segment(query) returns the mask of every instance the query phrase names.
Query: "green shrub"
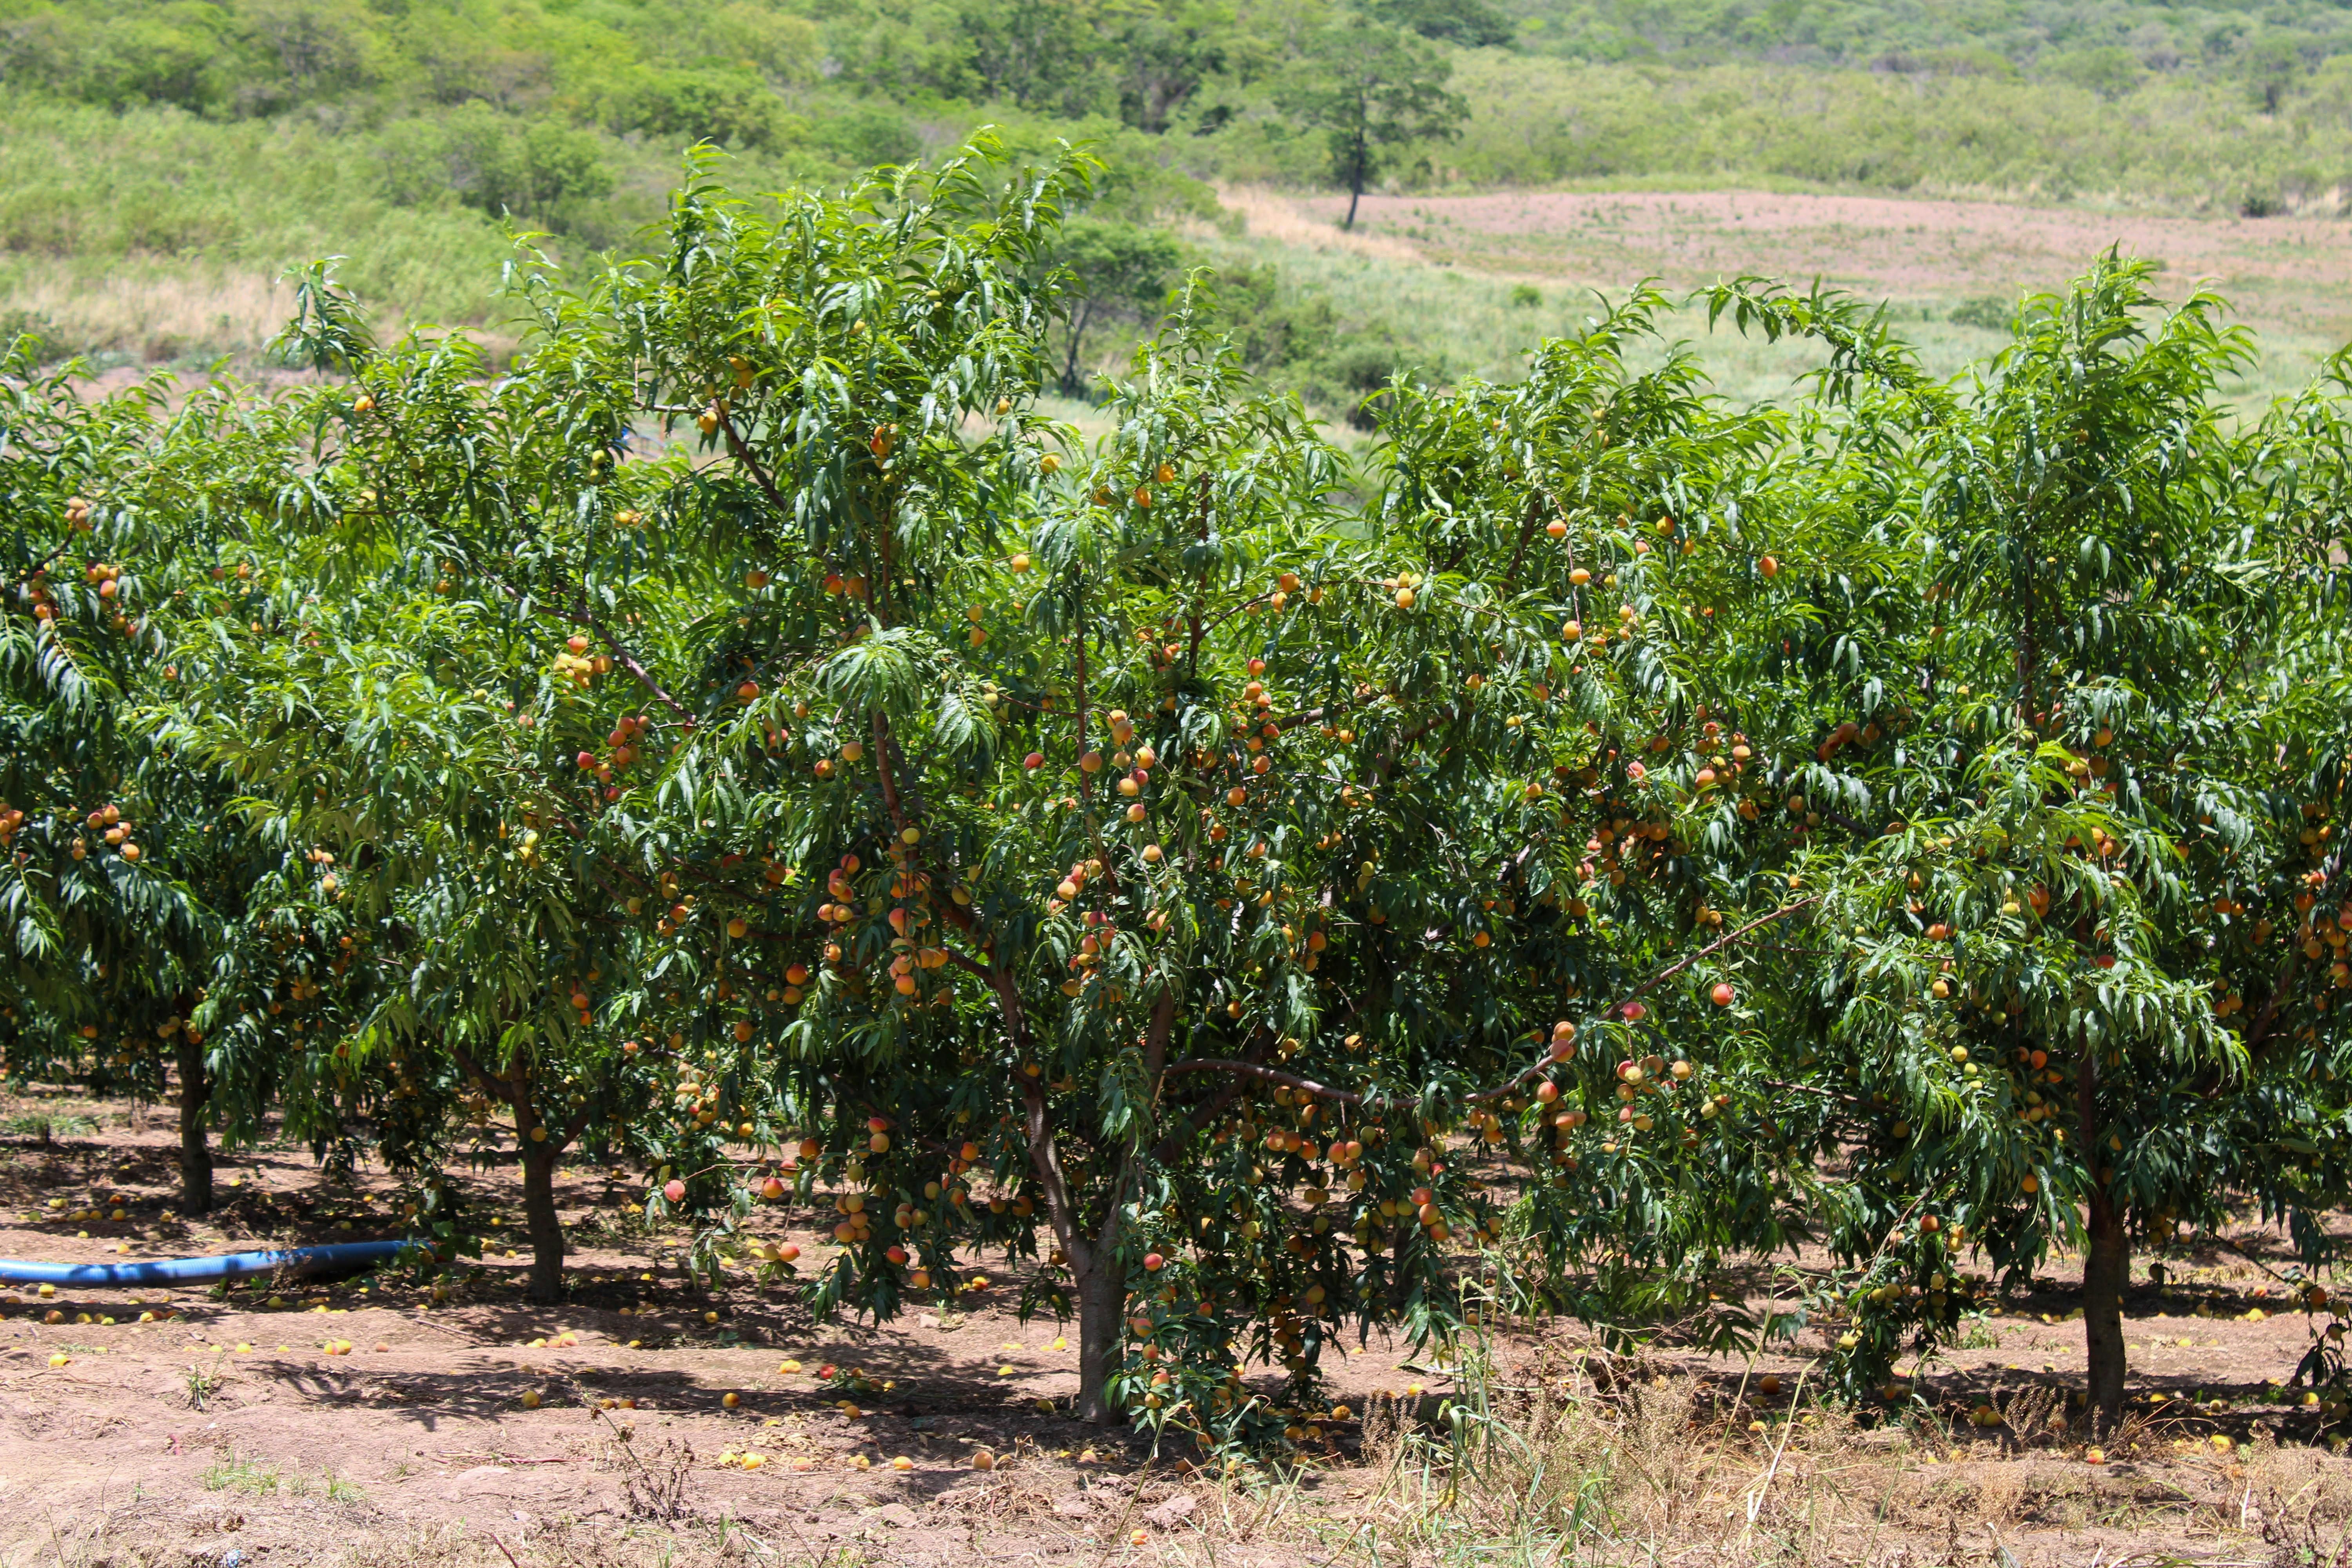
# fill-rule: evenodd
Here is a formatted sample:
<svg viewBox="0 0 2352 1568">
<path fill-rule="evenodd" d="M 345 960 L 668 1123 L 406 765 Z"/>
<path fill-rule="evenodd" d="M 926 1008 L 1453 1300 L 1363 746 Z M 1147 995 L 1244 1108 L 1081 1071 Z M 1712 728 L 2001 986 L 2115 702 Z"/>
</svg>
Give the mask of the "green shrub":
<svg viewBox="0 0 2352 1568">
<path fill-rule="evenodd" d="M 2012 314 L 2011 303 L 2000 298 L 1988 296 L 1973 298 L 1964 301 L 1950 312 L 1948 319 L 1952 324 L 1998 331 L 2009 331 Z"/>
</svg>

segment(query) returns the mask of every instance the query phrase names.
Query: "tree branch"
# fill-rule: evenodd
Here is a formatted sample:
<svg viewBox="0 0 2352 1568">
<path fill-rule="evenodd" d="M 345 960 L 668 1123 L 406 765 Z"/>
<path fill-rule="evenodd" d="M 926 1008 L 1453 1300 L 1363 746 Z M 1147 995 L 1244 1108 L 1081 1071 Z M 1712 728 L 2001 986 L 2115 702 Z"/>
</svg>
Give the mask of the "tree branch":
<svg viewBox="0 0 2352 1568">
<path fill-rule="evenodd" d="M 2290 940 L 2286 944 L 2285 958 L 2262 1010 L 2257 1016 L 2247 1034 L 2245 1046 L 2250 1063 L 2268 1041 L 2284 999 L 2288 995 L 2300 956 L 2299 951 Z"/>
<path fill-rule="evenodd" d="M 713 397 L 709 407 L 726 440 L 731 456 L 747 471 L 775 510 L 784 518 L 791 518 L 793 509 L 782 496 L 774 483 L 738 434 L 722 400 Z"/>
<path fill-rule="evenodd" d="M 1865 1103 L 1856 1097 L 1838 1094 L 1810 1086 L 1772 1079 L 1766 1079 L 1769 1086 L 1784 1091 L 1809 1095 L 1841 1104 L 1861 1105 Z"/>
<path fill-rule="evenodd" d="M 594 1119 L 593 1109 L 583 1109 L 566 1124 L 559 1139 L 553 1141 L 551 1147 L 558 1152 L 570 1146 Z"/>
<path fill-rule="evenodd" d="M 577 624 L 584 626 L 610 649 L 614 659 L 654 697 L 680 717 L 691 721 L 690 711 L 668 693 L 635 657 L 632 654 L 594 617 L 583 613 L 571 617 Z"/>
<path fill-rule="evenodd" d="M 1197 1071 L 1217 1071 L 1286 1085 L 1323 1099 L 1369 1109 L 1404 1106 L 1414 1102 L 1404 1097 L 1360 1095 L 1252 1062 L 1218 1058 L 1198 1058 L 1169 1065 L 1161 1076 Z M 1738 941 L 1742 937 L 1820 901 L 1819 894 L 1787 905 L 1750 921 L 1682 959 L 1640 984 L 1609 1010 L 1613 1011 L 1643 996 L 1708 956 Z M 1553 1059 L 1548 1054 L 1499 1087 L 1465 1096 L 1465 1103 L 1481 1103 L 1502 1099 L 1543 1072 Z"/>
<path fill-rule="evenodd" d="M 1164 1164 L 1180 1153 L 1186 1139 L 1224 1110 L 1243 1091 L 1245 1077 L 1237 1075 L 1229 1077 L 1206 1103 L 1184 1113 L 1151 1152 L 1153 1163 Z M 1274 1036 L 1261 1026 L 1244 1058 L 1253 1065 Z"/>
<path fill-rule="evenodd" d="M 1749 932 L 1773 923 L 1790 915 L 1821 901 L 1822 895 L 1815 895 L 1787 904 L 1737 929 L 1675 963 L 1638 987 L 1622 1000 L 1629 1002 L 1636 1000 L 1701 960 L 1732 943 Z"/>
<path fill-rule="evenodd" d="M 1452 721 L 1456 716 L 1452 704 L 1441 708 L 1423 723 L 1406 731 L 1395 739 L 1375 764 L 1374 776 L 1375 784 L 1384 784 L 1390 772 L 1402 759 L 1403 752 L 1445 722 Z"/>
<path fill-rule="evenodd" d="M 1078 1218 L 1055 1148 L 1044 1089 L 1039 1080 L 1024 1072 L 1017 1072 L 1024 1100 L 1024 1131 L 1029 1145 L 1030 1163 L 1046 1199 L 1049 1219 L 1076 1273 L 1089 1273 L 1094 1262 L 1091 1247 L 1079 1230 Z M 1009 977 L 1003 977 L 998 987 L 1004 1006 L 1017 1018 L 1019 1004 Z M 1016 1033 L 1016 1047 L 1026 1055 L 1026 1025 Z"/>
<path fill-rule="evenodd" d="M 484 1090 L 488 1092 L 501 1080 L 484 1069 L 470 1053 L 462 1047 L 451 1042 L 448 1047 L 452 1056 L 464 1071 L 478 1081 Z M 503 1100 L 508 1098 L 503 1092 L 499 1097 Z"/>
<path fill-rule="evenodd" d="M 680 717 L 692 722 L 691 711 L 671 696 L 632 653 L 628 652 L 595 617 L 583 611 L 572 611 L 541 601 L 532 605 L 539 614 L 586 627 L 611 650 L 614 658 L 647 691 Z M 520 603 L 525 596 L 510 584 L 500 581 L 499 585 Z"/>
<path fill-rule="evenodd" d="M 1370 1099 L 1250 1061 L 1218 1058 L 1192 1058 L 1166 1066 L 1162 1077 L 1197 1071 L 1218 1071 L 1282 1084 L 1338 1103 L 1364 1106 L 1408 1103 L 1401 1100 Z"/>
<path fill-rule="evenodd" d="M 1507 596 L 1515 592 L 1516 576 L 1541 512 L 1541 494 L 1530 497 L 1527 515 L 1503 580 L 1503 591 Z"/>
</svg>

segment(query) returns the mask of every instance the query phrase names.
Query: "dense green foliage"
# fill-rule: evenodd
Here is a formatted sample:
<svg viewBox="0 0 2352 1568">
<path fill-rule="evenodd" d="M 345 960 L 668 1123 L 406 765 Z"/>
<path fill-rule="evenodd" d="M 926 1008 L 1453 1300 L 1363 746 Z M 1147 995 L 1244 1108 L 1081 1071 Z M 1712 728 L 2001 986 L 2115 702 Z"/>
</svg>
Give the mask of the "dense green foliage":
<svg viewBox="0 0 2352 1568">
<path fill-rule="evenodd" d="M 2147 73 L 2183 74 L 2238 81 L 2260 93 L 2352 48 L 2352 13 L 2330 0 L 2307 0 L 2279 5 L 2034 3 L 1992 0 L 1957 5 L 1839 3 L 1795 5 L 1780 0 L 1696 0 L 1560 5 L 1542 0 L 1517 0 L 1506 7 L 1520 19 L 1519 37 L 1527 47 L 1600 62 L 1653 59 L 1689 65 L 1747 58 L 1863 68 L 1899 73 L 2008 74 L 2021 71 L 2109 91 Z"/>
<path fill-rule="evenodd" d="M 0 474 L 7 512 L 5 568 L 14 604 L 0 628 L 0 843 L 13 852 L 0 868 L 0 917 L 8 933 L 5 1046 L 12 1073 L 71 1072 L 99 1091 L 156 1100 L 170 1087 L 180 1107 L 182 1208 L 202 1213 L 213 1201 L 207 1131 L 250 1137 L 274 1110 L 330 1164 L 348 1170 L 362 1152 L 346 1119 L 365 1118 L 369 1143 L 398 1151 L 412 1140 L 377 1074 L 325 1080 L 311 1056 L 367 1002 L 347 979 L 352 928 L 335 912 L 333 860 L 240 811 L 234 780 L 156 743 L 137 721 L 174 693 L 187 653 L 162 630 L 195 592 L 225 615 L 277 615 L 267 588 L 232 551 L 235 515 L 255 499 L 223 488 L 235 476 L 264 473 L 283 447 L 261 438 L 234 398 L 203 395 L 166 416 L 169 389 L 158 384 L 91 403 L 20 358 L 9 364 Z"/>
<path fill-rule="evenodd" d="M 690 5 L 668 0 L 362 4 L 317 0 L 136 0 L 102 10 L 11 0 L 3 26 L 8 79 L 68 100 L 117 108 L 166 103 L 208 116 L 255 117 L 330 103 L 410 113 L 469 102 L 539 111 L 619 132 L 713 136 L 748 145 L 810 143 L 871 159 L 902 157 L 918 134 L 902 121 L 874 121 L 825 130 L 791 107 L 793 92 L 836 83 L 898 100 L 1002 101 L 1061 118 L 1108 115 L 1149 132 L 1234 114 L 1239 95 L 1276 71 L 1326 8 L 1186 5 L 917 3 L 866 10 L 814 1 Z M 1361 9 L 1378 20 L 1461 48 L 1513 47 L 1594 63 L 1716 64 L 1736 59 L 1916 74 L 2027 75 L 2115 95 L 2151 75 L 2228 82 L 2271 106 L 2329 59 L 2352 52 L 2352 18 L 2342 5 L 2309 0 L 2273 6 L 1979 3 L 1959 6 L 1683 0 L 1567 5 L 1543 0 L 1381 0 Z"/>
<path fill-rule="evenodd" d="M 1465 62 L 1454 84 L 1481 107 L 1445 163 L 1471 180 L 1499 183 L 1599 180 L 1632 187 L 1660 183 L 1715 186 L 1760 179 L 1808 184 L 2064 200 L 2078 197 L 2261 216 L 2294 209 L 2333 213 L 2352 148 L 2352 63 L 2336 59 L 2300 81 L 2273 114 L 2232 88 L 2193 78 L 2152 75 L 2116 96 L 2075 84 L 1985 75 L 1921 75 L 1734 64 L 1674 69 L 1564 65 L 1545 58 L 1487 55 Z"/>
<path fill-rule="evenodd" d="M 1633 1335 L 1674 1316 L 1731 1345 L 1797 1328 L 1715 1300 L 1727 1262 L 1820 1237 L 1833 1252 L 1801 1320 L 1844 1393 L 1893 1400 L 1895 1356 L 1934 1346 L 2000 1283 L 2078 1246 L 2100 1419 L 2122 1408 L 2121 1289 L 2134 1247 L 2167 1247 L 2251 1194 L 2320 1268 L 2352 1144 L 2347 503 L 2352 486 L 2342 372 L 2257 421 L 2224 420 L 2214 390 L 2250 349 L 2205 296 L 2161 306 L 2142 267 L 2105 258 L 2068 297 L 2029 301 L 1999 360 L 1948 385 L 1850 300 L 1728 284 L 1707 305 L 1746 331 L 1818 341 L 1825 369 L 1789 407 L 1730 408 L 1657 332 L 1671 301 L 1643 290 L 1504 383 L 1391 386 L 1360 470 L 1245 372 L 1200 279 L 1110 391 L 1110 429 L 1089 447 L 1038 412 L 1074 278 L 1052 263 L 1098 171 L 1074 154 L 1030 168 L 988 146 L 932 171 L 884 171 L 840 198 L 733 196 L 694 164 L 653 258 L 564 271 L 526 249 L 509 277 L 529 335 L 502 375 L 461 335 L 377 341 L 323 270 L 308 276 L 285 347 L 320 375 L 268 398 L 223 388 L 169 417 L 144 394 L 86 404 L 20 371 L 7 468 L 10 951 L 0 1021 L 13 1069 L 107 1079 L 202 970 L 200 1070 L 282 1099 L 314 1138 L 373 1136 L 442 1257 L 468 1244 L 436 1173 L 459 1156 L 521 1164 L 541 1299 L 567 1289 L 551 1175 L 567 1155 L 644 1170 L 650 1212 L 696 1221 L 698 1269 L 740 1258 L 824 1311 L 888 1312 L 960 1284 L 992 1248 L 1026 1261 L 1024 1306 L 1078 1320 L 1082 1412 L 1223 1440 L 1299 1441 L 1319 1359 L 1340 1335 L 1388 1321 L 1440 1340 L 1489 1312 L 1566 1309 Z M 761 1217 L 772 1204 L 833 1232 L 820 1258 L 786 1250 Z M 158 853 L 88 852 L 113 804 Z M 1239 1376 L 1253 1357 L 1286 1369 L 1292 1395 L 1268 1402 Z M 2305 1372 L 2341 1406 L 2344 1368 L 2322 1338 Z M 111 672 L 97 751 L 82 669 Z"/>
</svg>

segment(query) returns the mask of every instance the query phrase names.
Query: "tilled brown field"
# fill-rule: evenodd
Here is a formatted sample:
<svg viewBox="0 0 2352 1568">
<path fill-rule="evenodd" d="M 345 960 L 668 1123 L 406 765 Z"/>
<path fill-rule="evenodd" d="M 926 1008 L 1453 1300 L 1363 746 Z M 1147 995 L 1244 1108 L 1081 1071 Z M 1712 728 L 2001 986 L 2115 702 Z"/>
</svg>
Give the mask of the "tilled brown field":
<svg viewBox="0 0 2352 1568">
<path fill-rule="evenodd" d="M 1806 1340 L 1753 1363 L 1658 1352 L 1634 1362 L 1602 1357 L 1568 1323 L 1513 1331 L 1494 1348 L 1519 1426 L 1445 1497 L 1412 1431 L 1457 1384 L 1377 1339 L 1333 1366 L 1329 1449 L 1297 1478 L 1211 1475 L 1068 1416 L 1076 1352 L 1054 1322 L 1016 1321 L 1013 1270 L 956 1309 L 934 1302 L 887 1326 L 814 1326 L 779 1293 L 749 1283 L 705 1296 L 676 1268 L 677 1234 L 647 1236 L 625 1208 L 634 1191 L 575 1168 L 562 1196 L 576 1244 L 572 1300 L 550 1310 L 522 1300 L 522 1262 L 494 1247 L 484 1277 L 442 1301 L 410 1282 L 287 1282 L 234 1290 L 0 1291 L 0 1563 L 334 1563 L 1027 1560 L 1369 1563 L 1466 1553 L 1561 1527 L 1563 1507 L 1528 1501 L 1573 1471 L 1599 1491 L 1575 1561 L 1993 1561 L 2079 1563 L 2158 1550 L 2214 1562 L 2332 1561 L 2352 1511 L 2352 1472 L 2284 1384 L 2312 1331 L 2258 1263 L 2264 1237 L 2248 1230 L 2246 1253 L 2173 1259 L 2171 1284 L 2138 1292 L 2129 1328 L 2144 1417 L 2094 1466 L 2064 1399 L 2082 1365 L 2067 1279 L 2061 1270 L 1919 1373 L 1913 1387 L 1948 1416 L 1987 1402 L 2011 1418 L 1993 1432 L 1948 1419 L 1870 1420 L 1815 1407 L 1805 1392 Z M 43 1100 L 0 1107 L 11 1128 L 50 1118 L 50 1141 L 22 1133 L 0 1145 L 0 1256 L 91 1263 L 398 1234 L 382 1177 L 333 1185 L 296 1149 L 225 1157 L 219 1209 L 198 1222 L 175 1218 L 166 1128 L 113 1106 Z M 481 1212 L 519 1228 L 520 1192 L 509 1170 L 467 1177 Z"/>
<path fill-rule="evenodd" d="M 1631 279 L 1654 275 L 1675 288 L 1694 288 L 1751 272 L 1802 284 L 1816 277 L 1869 299 L 1945 301 L 1978 297 L 2011 301 L 2022 289 L 2058 290 L 2108 247 L 2162 262 L 2172 295 L 2207 280 L 2262 332 L 2343 343 L 2352 333 L 2352 223 L 2315 217 L 2196 219 L 2064 205 L 2037 206 L 1986 201 L 1731 191 L 1704 192 L 1520 192 L 1475 196 L 1365 196 L 1354 242 L 1385 254 L 1588 284 L 1622 293 Z M 1344 210 L 1344 197 L 1279 198 L 1256 192 L 1227 195 L 1255 231 L 1280 237 L 1286 211 L 1326 232 Z"/>
</svg>

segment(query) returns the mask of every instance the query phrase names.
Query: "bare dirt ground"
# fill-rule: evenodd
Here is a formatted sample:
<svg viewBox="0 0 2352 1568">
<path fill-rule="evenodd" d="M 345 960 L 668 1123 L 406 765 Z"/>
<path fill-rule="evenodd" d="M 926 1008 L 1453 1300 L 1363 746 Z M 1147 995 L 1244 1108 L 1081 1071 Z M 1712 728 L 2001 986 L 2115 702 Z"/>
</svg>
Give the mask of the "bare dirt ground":
<svg viewBox="0 0 2352 1568">
<path fill-rule="evenodd" d="M 2338 345 L 2352 336 L 2352 222 L 2300 217 L 2214 220 L 1975 201 L 1728 191 L 1698 193 L 1517 193 L 1456 197 L 1366 195 L 1356 224 L 1356 242 L 1383 254 L 1564 280 L 1622 293 L 1631 279 L 1654 275 L 1675 288 L 1694 288 L 1749 272 L 1801 284 L 1815 277 L 1871 299 L 1948 301 L 1979 297 L 2012 300 L 2021 289 L 2059 290 L 2107 247 L 2163 262 L 2173 294 L 2208 279 L 2263 333 L 2314 338 Z M 1231 192 L 1225 200 L 1272 237 L 1283 226 L 1282 208 L 1328 232 L 1345 210 L 1344 197 L 1285 198 Z"/>
<path fill-rule="evenodd" d="M 2230 1251 L 2173 1260 L 2172 1283 L 2137 1290 L 2128 1324 L 2143 1419 L 2094 1467 L 2064 1403 L 2083 1358 L 2063 1269 L 1917 1373 L 1910 1417 L 1855 1419 L 1805 1394 L 1810 1340 L 1753 1363 L 1658 1351 L 1633 1363 L 1601 1356 L 1566 1321 L 1514 1330 L 1495 1345 L 1500 1381 L 1522 1402 L 1517 1425 L 1445 1494 L 1413 1429 L 1464 1387 L 1378 1339 L 1330 1367 L 1331 1397 L 1355 1414 L 1327 1424 L 1328 1449 L 1294 1477 L 1209 1474 L 1068 1415 L 1076 1352 L 1054 1322 L 1015 1320 L 1012 1270 L 959 1310 L 936 1302 L 887 1326 L 815 1326 L 781 1294 L 749 1283 L 704 1296 L 676 1268 L 680 1234 L 648 1235 L 625 1209 L 635 1187 L 576 1166 L 562 1192 L 575 1288 L 562 1309 L 522 1300 L 523 1262 L 493 1247 L 484 1276 L 444 1301 L 401 1279 L 261 1282 L 232 1290 L 0 1291 L 0 1564 L 547 1563 L 1072 1562 L 1265 1564 L 1486 1557 L 1514 1542 L 1557 1562 L 2115 1563 L 2136 1552 L 2221 1564 L 2351 1562 L 2352 1475 L 2286 1381 L 2312 1330 L 2257 1263 Z M 215 1214 L 178 1219 L 166 1119 L 46 1094 L 0 1105 L 0 1256 L 95 1263 L 399 1235 L 382 1174 L 332 1184 L 298 1147 L 224 1155 Z M 507 1231 L 520 1228 L 520 1191 L 509 1166 L 467 1173 L 470 1196 Z M 2011 1421 L 1984 1433 L 1954 1418 L 1988 1400 Z M 1759 1300 L 1772 1288 L 1759 1267 L 1746 1282 Z"/>
</svg>

